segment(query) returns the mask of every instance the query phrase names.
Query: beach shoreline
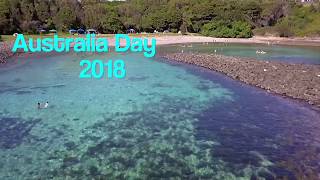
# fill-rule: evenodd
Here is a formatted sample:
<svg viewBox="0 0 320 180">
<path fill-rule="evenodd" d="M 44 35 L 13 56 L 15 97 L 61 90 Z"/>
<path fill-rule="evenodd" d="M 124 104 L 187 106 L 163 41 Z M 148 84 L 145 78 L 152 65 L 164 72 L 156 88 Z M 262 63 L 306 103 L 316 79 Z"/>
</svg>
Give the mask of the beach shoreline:
<svg viewBox="0 0 320 180">
<path fill-rule="evenodd" d="M 169 36 L 163 35 L 142 35 L 140 36 L 133 36 L 135 37 L 146 38 L 150 41 L 151 38 L 155 38 L 157 42 L 157 45 L 161 46 L 164 45 L 185 44 L 196 43 L 218 43 L 251 44 L 256 44 L 277 45 L 301 46 L 320 46 L 320 37 L 318 38 L 297 38 L 299 37 L 291 38 L 271 37 L 255 36 L 251 38 L 219 38 L 209 37 L 197 35 L 167 35 Z M 110 46 L 114 46 L 115 44 L 115 39 L 112 37 L 108 37 Z M 121 45 L 125 45 L 122 42 Z M 102 37 L 104 36 L 99 36 Z"/>
<path fill-rule="evenodd" d="M 318 110 L 320 107 L 320 65 L 293 64 L 271 61 L 260 61 L 255 59 L 234 57 L 212 54 L 175 53 L 172 54 L 167 54 L 160 56 L 170 61 L 175 61 L 198 66 L 221 73 L 231 78 L 246 84 L 254 86 L 275 94 L 287 97 L 304 101 L 311 105 L 314 105 Z"/>
<path fill-rule="evenodd" d="M 172 36 L 159 36 L 161 37 L 156 37 L 157 43 L 157 45 L 167 45 L 176 44 L 197 43 L 225 43 L 246 44 L 259 44 L 274 45 L 307 46 L 320 46 L 320 38 L 292 38 L 270 37 L 265 37 L 257 36 L 250 38 L 219 38 L 200 36 L 174 36 L 174 39 L 172 39 Z"/>
<path fill-rule="evenodd" d="M 257 44 L 274 45 L 305 46 L 316 46 L 320 47 L 320 38 L 289 38 L 271 37 L 267 37 L 257 36 L 250 38 L 220 38 L 208 37 L 196 35 L 176 35 L 154 34 L 140 34 L 132 36 L 134 37 L 147 38 L 150 43 L 151 38 L 155 38 L 158 46 L 170 45 L 179 44 L 202 43 L 208 44 L 215 43 L 219 43 L 242 44 Z M 8 42 L 0 42 L 0 65 L 6 63 L 6 60 L 18 54 L 20 54 L 23 52 L 14 53 L 11 51 L 14 41 L 10 41 Z M 115 38 L 111 36 L 101 35 L 97 35 L 97 38 L 107 38 L 109 42 L 109 47 L 115 46 Z M 121 41 L 120 45 L 125 45 L 125 41 Z M 74 38 L 78 38 L 80 36 L 70 36 Z"/>
</svg>

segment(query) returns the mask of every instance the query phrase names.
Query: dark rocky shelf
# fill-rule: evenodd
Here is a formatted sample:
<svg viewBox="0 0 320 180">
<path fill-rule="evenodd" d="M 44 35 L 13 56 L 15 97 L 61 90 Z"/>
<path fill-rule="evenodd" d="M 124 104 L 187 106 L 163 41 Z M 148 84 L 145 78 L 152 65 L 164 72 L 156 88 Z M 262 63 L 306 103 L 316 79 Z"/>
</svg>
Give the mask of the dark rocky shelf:
<svg viewBox="0 0 320 180">
<path fill-rule="evenodd" d="M 296 99 L 304 100 L 313 105 L 320 107 L 320 65 L 293 64 L 271 61 L 264 61 L 247 58 L 231 57 L 213 54 L 202 54 L 180 53 L 176 53 L 172 54 L 167 54 L 162 56 L 169 60 L 173 60 L 184 63 L 192 64 L 210 69 L 224 74 L 232 78 L 243 82 L 250 85 L 256 86 L 271 92 Z"/>
</svg>

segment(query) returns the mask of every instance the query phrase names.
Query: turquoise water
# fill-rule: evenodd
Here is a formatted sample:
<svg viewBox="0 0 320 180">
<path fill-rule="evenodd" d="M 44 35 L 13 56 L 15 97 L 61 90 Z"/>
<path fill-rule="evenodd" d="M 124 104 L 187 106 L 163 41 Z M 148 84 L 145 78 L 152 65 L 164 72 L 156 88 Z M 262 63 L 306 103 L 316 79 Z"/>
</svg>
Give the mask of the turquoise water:
<svg viewBox="0 0 320 180">
<path fill-rule="evenodd" d="M 16 61 L 25 63 L 10 69 L 0 69 L 0 134 L 0 179 L 144 179 L 238 179 L 287 177 L 294 179 L 303 176 L 317 177 L 319 172 L 320 132 L 320 113 L 305 104 L 271 95 L 261 90 L 241 84 L 219 74 L 191 66 L 166 62 L 162 59 L 148 59 L 136 54 L 112 54 L 100 56 L 91 54 L 67 54 L 54 56 L 29 57 L 27 61 L 22 57 Z M 78 63 L 82 59 L 125 59 L 128 74 L 125 79 L 79 79 L 80 68 Z M 43 102 L 49 101 L 49 109 L 37 109 L 38 101 Z"/>
<path fill-rule="evenodd" d="M 207 53 L 212 53 L 221 54 L 229 56 L 247 57 L 252 58 L 263 60 L 267 60 L 285 62 L 295 63 L 314 64 L 320 64 L 320 47 L 296 46 L 273 45 L 255 44 L 230 44 L 212 43 L 207 44 L 191 44 L 175 45 L 160 47 L 157 49 L 167 52 L 181 52 L 188 53 L 186 52 Z M 256 54 L 256 50 L 262 50 L 266 52 L 266 54 Z"/>
</svg>

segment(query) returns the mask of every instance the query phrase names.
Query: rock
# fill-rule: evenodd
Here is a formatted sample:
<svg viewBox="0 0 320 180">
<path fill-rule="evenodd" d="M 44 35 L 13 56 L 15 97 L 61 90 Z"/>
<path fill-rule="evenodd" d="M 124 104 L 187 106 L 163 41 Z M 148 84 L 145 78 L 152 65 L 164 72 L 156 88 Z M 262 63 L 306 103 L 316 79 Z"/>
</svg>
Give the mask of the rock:
<svg viewBox="0 0 320 180">
<path fill-rule="evenodd" d="M 272 61 L 266 62 L 259 60 L 247 58 L 232 57 L 220 55 L 201 54 L 181 53 L 177 53 L 173 54 L 169 54 L 162 56 L 169 60 L 173 60 L 184 63 L 192 64 L 207 68 L 224 74 L 234 79 L 239 80 L 248 84 L 262 88 L 280 95 L 284 95 L 296 99 L 300 99 L 320 107 L 320 77 L 320 65 L 294 64 Z M 315 77 L 314 74 L 318 74 Z"/>
</svg>

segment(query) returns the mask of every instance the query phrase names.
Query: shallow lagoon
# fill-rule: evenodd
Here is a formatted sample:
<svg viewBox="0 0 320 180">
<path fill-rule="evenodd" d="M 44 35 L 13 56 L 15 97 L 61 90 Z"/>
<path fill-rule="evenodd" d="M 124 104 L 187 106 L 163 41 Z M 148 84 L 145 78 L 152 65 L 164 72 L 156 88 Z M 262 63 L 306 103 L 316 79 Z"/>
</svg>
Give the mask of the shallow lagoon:
<svg viewBox="0 0 320 180">
<path fill-rule="evenodd" d="M 0 131 L 0 175 L 1 179 L 38 178 L 46 179 L 51 177 L 81 179 L 85 178 L 134 179 L 184 178 L 197 179 L 248 179 L 258 177 L 263 177 L 268 179 L 286 177 L 293 179 L 301 177 L 317 177 L 320 170 L 319 160 L 320 144 L 320 113 L 309 106 L 299 102 L 271 95 L 261 90 L 241 84 L 219 74 L 191 66 L 167 62 L 161 59 L 146 59 L 142 55 L 126 54 L 120 58 L 125 60 L 127 68 L 127 78 L 122 80 L 92 79 L 79 79 L 79 60 L 84 59 L 118 59 L 120 55 L 111 54 L 100 57 L 88 54 L 76 55 L 63 55 L 29 59 L 28 63 L 9 70 L 0 69 L 0 120 L 2 125 Z M 50 108 L 41 110 L 36 109 L 36 102 L 49 100 Z"/>
</svg>

